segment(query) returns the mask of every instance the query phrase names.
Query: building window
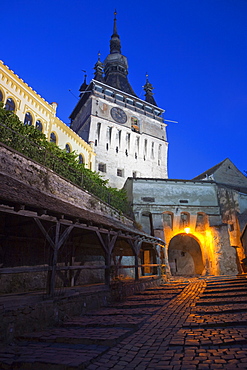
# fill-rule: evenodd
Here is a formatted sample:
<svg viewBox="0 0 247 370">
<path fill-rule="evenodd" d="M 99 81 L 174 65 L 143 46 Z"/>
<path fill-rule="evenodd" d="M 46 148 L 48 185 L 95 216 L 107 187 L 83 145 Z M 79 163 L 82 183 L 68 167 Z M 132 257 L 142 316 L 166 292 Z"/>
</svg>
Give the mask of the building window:
<svg viewBox="0 0 247 370">
<path fill-rule="evenodd" d="M 116 140 L 118 143 L 119 149 L 121 146 L 121 137 L 122 131 L 120 130 L 118 130 L 116 136 Z"/>
<path fill-rule="evenodd" d="M 164 212 L 166 213 L 163 213 L 163 224 L 164 228 L 168 228 L 168 227 L 172 229 L 173 227 L 173 213 L 168 212 Z"/>
<path fill-rule="evenodd" d="M 42 121 L 38 120 L 37 119 L 35 127 L 41 132 L 43 131 L 43 127 L 41 122 Z"/>
<path fill-rule="evenodd" d="M 112 127 L 107 127 L 106 139 L 109 144 L 111 144 L 112 132 Z"/>
<path fill-rule="evenodd" d="M 147 139 L 145 139 L 144 144 L 144 161 L 146 159 L 147 151 Z"/>
<path fill-rule="evenodd" d="M 65 145 L 65 149 L 66 153 L 71 153 L 71 147 L 68 143 Z"/>
<path fill-rule="evenodd" d="M 28 112 L 25 114 L 24 125 L 28 125 L 31 126 L 32 124 L 33 119 L 31 114 L 32 113 Z"/>
<path fill-rule="evenodd" d="M 81 155 L 80 153 L 78 158 L 79 164 L 84 164 L 85 162 L 84 163 L 84 158 L 82 154 Z"/>
<path fill-rule="evenodd" d="M 140 141 L 138 136 L 137 135 L 135 142 L 135 152 L 138 153 L 139 153 L 139 145 Z"/>
<path fill-rule="evenodd" d="M 102 172 L 106 173 L 106 164 L 102 163 L 99 163 L 98 168 L 99 171 Z"/>
<path fill-rule="evenodd" d="M 9 111 L 15 111 L 15 104 L 12 98 L 8 98 L 5 105 L 5 109 Z"/>
<path fill-rule="evenodd" d="M 154 142 L 152 142 L 151 147 L 151 158 L 154 159 Z"/>
<path fill-rule="evenodd" d="M 207 219 L 207 217 L 205 213 L 197 213 L 196 226 L 196 231 L 204 231 L 206 227 Z"/>
<path fill-rule="evenodd" d="M 96 135 L 98 141 L 99 143 L 100 135 L 101 127 L 101 123 L 98 122 L 97 124 Z"/>
<path fill-rule="evenodd" d="M 130 148 L 130 133 L 127 133 L 126 136 L 126 144 L 128 151 Z"/>
<path fill-rule="evenodd" d="M 158 151 L 158 164 L 160 167 L 161 164 L 161 160 L 162 150 L 162 146 L 163 145 L 159 144 Z"/>
<path fill-rule="evenodd" d="M 50 142 L 56 144 L 57 144 L 57 137 L 55 133 L 53 131 L 50 135 Z"/>
<path fill-rule="evenodd" d="M 0 101 L 3 101 L 3 94 L 1 90 L 0 91 Z"/>
<path fill-rule="evenodd" d="M 124 172 L 123 169 L 117 169 L 117 176 L 122 177 L 124 176 Z"/>
<path fill-rule="evenodd" d="M 180 227 L 183 228 L 188 227 L 190 223 L 190 217 L 189 213 L 183 212 L 182 211 L 180 218 Z"/>
<path fill-rule="evenodd" d="M 132 131 L 137 132 L 139 133 L 140 131 L 139 122 L 137 118 L 135 117 L 131 117 L 131 127 Z"/>
</svg>

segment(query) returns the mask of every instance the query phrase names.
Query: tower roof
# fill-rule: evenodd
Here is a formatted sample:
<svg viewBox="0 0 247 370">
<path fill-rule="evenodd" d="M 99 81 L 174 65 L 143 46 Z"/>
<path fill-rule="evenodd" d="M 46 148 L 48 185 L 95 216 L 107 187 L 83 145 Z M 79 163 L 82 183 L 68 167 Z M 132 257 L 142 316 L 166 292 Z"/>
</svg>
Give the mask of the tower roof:
<svg viewBox="0 0 247 370">
<path fill-rule="evenodd" d="M 117 31 L 117 23 L 116 12 L 115 10 L 114 15 L 113 33 L 111 37 L 110 44 L 110 54 L 106 58 L 104 62 L 104 68 L 105 76 L 104 81 L 106 84 L 118 89 L 129 94 L 136 96 L 129 82 L 127 77 L 128 73 L 128 65 L 127 58 L 121 54 L 121 45 L 120 38 Z"/>
</svg>

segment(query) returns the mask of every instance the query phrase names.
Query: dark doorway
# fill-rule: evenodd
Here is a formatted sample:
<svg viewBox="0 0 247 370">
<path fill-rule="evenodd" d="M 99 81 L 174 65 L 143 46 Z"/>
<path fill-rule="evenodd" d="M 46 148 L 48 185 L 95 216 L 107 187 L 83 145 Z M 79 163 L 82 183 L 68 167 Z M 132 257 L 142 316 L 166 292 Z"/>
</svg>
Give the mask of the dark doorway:
<svg viewBox="0 0 247 370">
<path fill-rule="evenodd" d="M 197 240 L 191 236 L 186 234 L 179 234 L 172 238 L 169 244 L 168 253 L 169 262 L 171 270 L 172 275 L 179 275 L 186 276 L 197 275 L 201 275 L 204 269 L 201 250 L 200 246 Z"/>
</svg>

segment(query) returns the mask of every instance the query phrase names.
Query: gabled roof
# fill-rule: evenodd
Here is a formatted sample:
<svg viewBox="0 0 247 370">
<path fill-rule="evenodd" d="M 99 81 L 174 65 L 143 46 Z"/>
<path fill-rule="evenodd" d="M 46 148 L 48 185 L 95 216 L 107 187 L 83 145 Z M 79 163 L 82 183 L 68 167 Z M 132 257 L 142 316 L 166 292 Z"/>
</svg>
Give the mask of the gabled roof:
<svg viewBox="0 0 247 370">
<path fill-rule="evenodd" d="M 247 194 L 247 177 L 233 164 L 229 158 L 226 159 L 194 178 L 192 179 L 195 180 L 209 181 L 214 181 L 218 184 L 222 184 L 235 189 L 236 190 Z"/>
<path fill-rule="evenodd" d="M 220 168 L 220 166 L 228 159 L 223 160 L 223 161 L 219 163 L 207 170 L 202 173 L 194 178 L 192 179 L 195 180 L 202 180 L 207 179 L 215 173 L 218 168 Z"/>
</svg>

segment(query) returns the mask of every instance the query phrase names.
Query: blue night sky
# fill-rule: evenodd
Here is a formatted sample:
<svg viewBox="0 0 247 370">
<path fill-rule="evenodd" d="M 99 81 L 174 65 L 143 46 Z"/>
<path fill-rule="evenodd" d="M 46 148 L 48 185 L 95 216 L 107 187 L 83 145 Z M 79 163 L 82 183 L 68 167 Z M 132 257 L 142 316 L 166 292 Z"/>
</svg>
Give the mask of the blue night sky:
<svg viewBox="0 0 247 370">
<path fill-rule="evenodd" d="M 97 60 L 98 50 L 102 54 L 102 62 L 109 52 L 109 42 L 113 26 L 113 11 L 117 8 L 118 30 L 122 46 L 122 54 L 128 57 L 129 69 L 129 80 L 135 92 L 140 98 L 144 98 L 142 87 L 145 82 L 145 75 L 148 71 L 150 81 L 154 87 L 155 98 L 158 105 L 165 110 L 165 119 L 179 122 L 177 124 L 169 123 L 167 128 L 169 145 L 168 162 L 169 178 L 191 179 L 228 157 L 242 171 L 247 170 L 246 146 L 247 100 L 247 0 L 139 0 L 129 1 L 107 0 L 103 1 L 63 0 L 12 0 L 12 2 L 2 1 L 0 14 L 1 34 L 1 52 L 0 59 L 44 98 L 49 102 L 58 102 L 57 116 L 69 124 L 69 116 L 77 101 L 79 87 L 83 81 L 83 70 L 87 70 L 88 82 L 93 76 L 93 67 Z"/>
</svg>

